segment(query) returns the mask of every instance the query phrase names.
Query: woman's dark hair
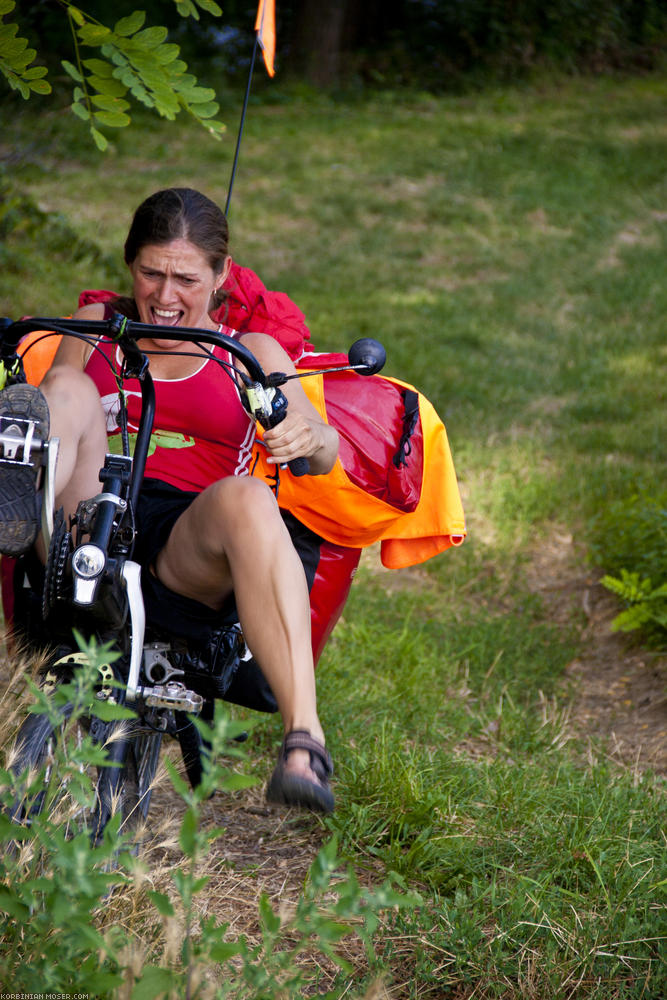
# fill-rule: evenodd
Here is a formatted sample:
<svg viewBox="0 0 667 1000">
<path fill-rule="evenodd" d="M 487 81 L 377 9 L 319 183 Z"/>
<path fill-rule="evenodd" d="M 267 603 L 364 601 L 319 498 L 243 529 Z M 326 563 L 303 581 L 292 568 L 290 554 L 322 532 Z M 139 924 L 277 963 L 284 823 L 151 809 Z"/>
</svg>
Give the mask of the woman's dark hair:
<svg viewBox="0 0 667 1000">
<path fill-rule="evenodd" d="M 212 270 L 217 274 L 221 272 L 228 254 L 228 225 L 224 213 L 214 202 L 196 190 L 189 188 L 169 188 L 157 192 L 150 196 L 136 209 L 124 247 L 124 258 L 127 265 L 132 264 L 143 247 L 149 245 L 163 245 L 178 239 L 186 239 L 200 250 L 205 255 Z M 133 319 L 139 319 L 134 299 L 120 297 L 113 303 L 116 309 Z M 218 308 L 225 300 L 226 294 L 220 290 L 216 295 L 213 305 Z"/>
<path fill-rule="evenodd" d="M 203 194 L 191 188 L 171 188 L 158 191 L 145 200 L 136 210 L 125 244 L 124 253 L 125 262 L 129 265 L 135 260 L 140 250 L 147 245 L 162 245 L 177 239 L 186 239 L 204 253 L 213 271 L 217 274 L 221 272 L 228 253 L 228 227 L 225 215 L 217 205 Z"/>
</svg>

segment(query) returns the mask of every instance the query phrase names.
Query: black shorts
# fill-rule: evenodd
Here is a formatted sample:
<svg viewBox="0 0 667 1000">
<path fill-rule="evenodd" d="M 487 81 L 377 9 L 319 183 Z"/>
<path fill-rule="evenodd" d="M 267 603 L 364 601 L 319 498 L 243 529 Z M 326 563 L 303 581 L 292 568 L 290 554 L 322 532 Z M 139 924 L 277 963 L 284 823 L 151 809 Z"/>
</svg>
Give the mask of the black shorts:
<svg viewBox="0 0 667 1000">
<path fill-rule="evenodd" d="M 239 621 L 233 594 L 219 612 L 197 601 L 176 593 L 163 585 L 151 570 L 159 553 L 166 543 L 176 521 L 199 494 L 195 492 L 183 491 L 159 480 L 148 478 L 143 482 L 135 514 L 137 537 L 133 557 L 142 567 L 142 584 L 147 622 L 153 628 L 168 634 L 205 642 L 212 629 Z M 309 590 L 312 586 L 319 561 L 321 538 L 303 525 L 287 511 L 280 511 L 304 567 Z"/>
</svg>

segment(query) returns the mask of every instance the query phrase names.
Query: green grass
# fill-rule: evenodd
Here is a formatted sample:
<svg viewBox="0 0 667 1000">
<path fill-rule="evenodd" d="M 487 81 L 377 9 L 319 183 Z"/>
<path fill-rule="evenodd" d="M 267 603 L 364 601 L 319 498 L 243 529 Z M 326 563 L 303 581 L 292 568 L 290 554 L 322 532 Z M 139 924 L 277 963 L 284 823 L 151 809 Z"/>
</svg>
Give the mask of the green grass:
<svg viewBox="0 0 667 1000">
<path fill-rule="evenodd" d="M 564 670 L 579 649 L 580 619 L 555 623 L 528 586 L 523 569 L 542 539 L 555 530 L 573 533 L 600 568 L 619 570 L 619 548 L 632 560 L 639 539 L 652 549 L 648 565 L 665 567 L 659 529 L 637 512 L 635 533 L 622 512 L 637 496 L 665 502 L 665 457 L 667 171 L 666 76 L 630 80 L 586 80 L 444 98 L 398 93 L 349 102 L 277 86 L 251 106 L 230 217 L 233 256 L 256 269 L 268 286 L 288 292 L 306 313 L 317 347 L 339 349 L 363 334 L 378 336 L 388 348 L 388 372 L 418 384 L 446 419 L 471 534 L 463 548 L 432 560 L 408 587 L 364 567 L 318 672 L 322 716 L 337 766 L 338 810 L 330 824 L 355 864 L 372 872 L 395 872 L 429 900 L 421 912 L 397 915 L 379 963 L 413 997 L 654 998 L 664 996 L 664 825 L 663 785 L 653 775 L 627 773 L 571 737 Z M 38 117 L 18 104 L 3 133 L 2 153 L 11 152 L 11 185 L 61 221 L 22 208 L 0 218 L 0 312 L 13 315 L 71 311 L 81 288 L 122 284 L 121 247 L 133 207 L 158 186 L 187 182 L 225 203 L 240 95 L 222 109 L 230 134 L 217 145 L 186 123 L 165 125 L 143 116 L 106 158 L 84 143 L 74 121 L 55 113 Z M 258 731 L 257 748 L 268 753 L 280 729 L 274 720 Z"/>
</svg>

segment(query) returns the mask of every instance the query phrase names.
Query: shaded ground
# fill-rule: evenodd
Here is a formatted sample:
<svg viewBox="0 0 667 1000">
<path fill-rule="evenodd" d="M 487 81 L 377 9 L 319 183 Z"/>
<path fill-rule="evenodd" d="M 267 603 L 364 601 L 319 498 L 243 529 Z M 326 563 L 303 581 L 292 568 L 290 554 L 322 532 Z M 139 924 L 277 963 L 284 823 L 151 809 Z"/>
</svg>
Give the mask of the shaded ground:
<svg viewBox="0 0 667 1000">
<path fill-rule="evenodd" d="M 571 535 L 555 533 L 547 542 L 534 551 L 528 574 L 531 589 L 542 597 L 553 620 L 565 622 L 579 621 L 581 648 L 578 656 L 568 665 L 567 673 L 574 686 L 571 706 L 570 723 L 577 733 L 599 741 L 613 759 L 625 766 L 644 770 L 649 769 L 667 778 L 667 658 L 639 648 L 628 635 L 612 632 L 610 624 L 619 611 L 618 602 L 586 568 L 582 558 L 578 557 Z"/>
</svg>

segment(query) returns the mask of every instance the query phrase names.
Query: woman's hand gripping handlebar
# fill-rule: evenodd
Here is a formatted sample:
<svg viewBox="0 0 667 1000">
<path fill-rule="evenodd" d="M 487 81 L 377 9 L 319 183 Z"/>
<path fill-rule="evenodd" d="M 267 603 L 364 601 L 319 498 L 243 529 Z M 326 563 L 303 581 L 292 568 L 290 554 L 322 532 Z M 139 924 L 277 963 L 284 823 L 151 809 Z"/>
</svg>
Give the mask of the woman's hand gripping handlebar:
<svg viewBox="0 0 667 1000">
<path fill-rule="evenodd" d="M 251 412 L 255 418 L 266 431 L 275 427 L 283 421 L 287 415 L 287 399 L 279 387 L 264 387 L 259 383 L 255 382 L 251 386 L 245 385 L 245 390 Z M 310 467 L 309 459 L 305 457 L 298 457 L 290 460 L 287 464 L 291 474 L 298 477 L 308 474 Z"/>
<path fill-rule="evenodd" d="M 256 382 L 252 386 L 244 385 L 251 412 L 265 430 L 276 428 L 287 416 L 288 400 L 278 387 L 294 379 L 302 379 L 317 373 L 322 374 L 322 369 L 317 372 L 299 372 L 289 375 L 279 372 L 268 374 L 266 387 Z M 348 355 L 349 364 L 337 366 L 323 371 L 340 371 L 350 368 L 363 375 L 373 375 L 382 368 L 386 360 L 386 352 L 380 343 L 370 338 L 363 338 L 353 343 Z M 290 460 L 286 463 L 293 476 L 305 476 L 310 470 L 310 463 L 308 457 L 302 456 Z"/>
</svg>

